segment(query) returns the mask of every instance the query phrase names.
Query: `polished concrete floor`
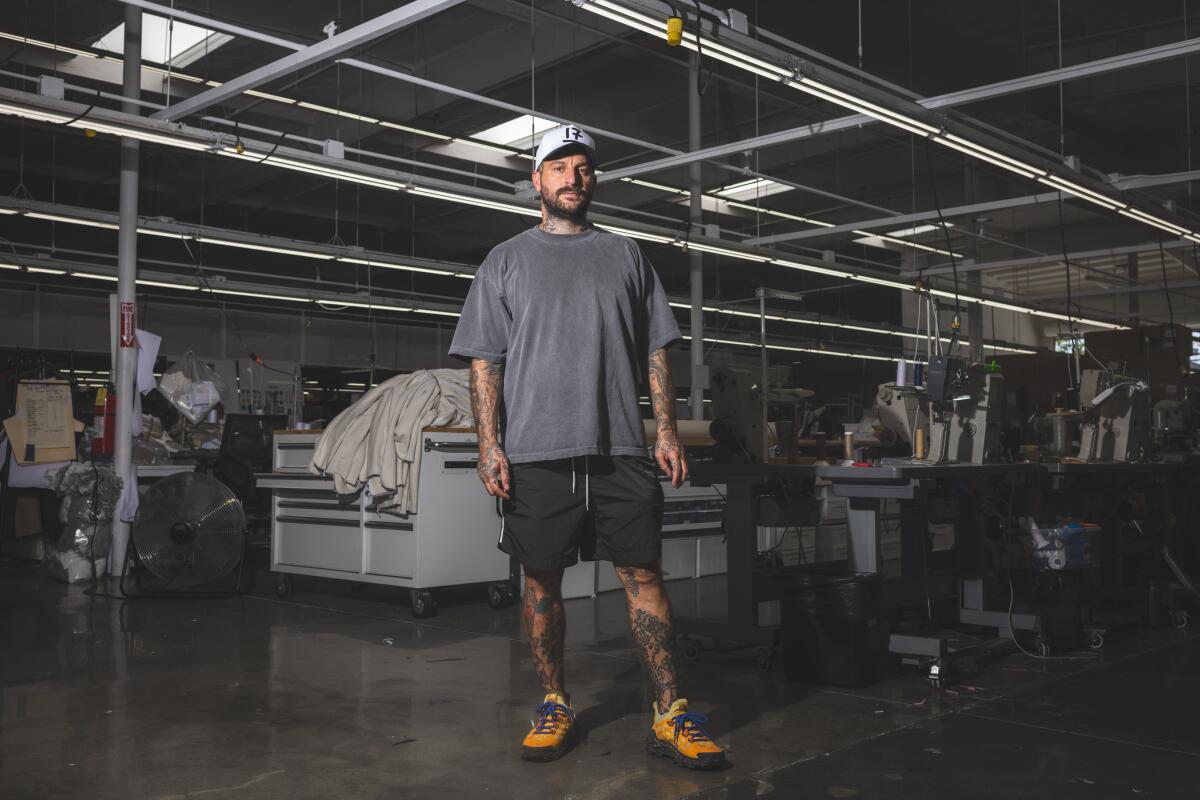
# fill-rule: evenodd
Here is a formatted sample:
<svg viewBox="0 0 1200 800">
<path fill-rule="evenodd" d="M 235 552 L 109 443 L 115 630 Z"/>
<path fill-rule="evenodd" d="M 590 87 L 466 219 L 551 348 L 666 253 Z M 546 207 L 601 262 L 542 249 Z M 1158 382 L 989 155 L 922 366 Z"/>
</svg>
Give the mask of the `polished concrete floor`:
<svg viewBox="0 0 1200 800">
<path fill-rule="evenodd" d="M 405 593 L 379 586 L 355 593 L 348 584 L 301 578 L 292 601 L 276 600 L 263 577 L 254 592 L 233 599 L 116 601 L 44 579 L 33 568 L 0 568 L 0 798 L 231 798 L 683 798 L 1197 798 L 1200 792 L 1200 636 L 1172 629 L 1113 635 L 1100 661 L 1038 662 L 1017 653 L 984 660 L 939 692 L 904 670 L 865 690 L 845 690 L 787 683 L 779 672 L 760 674 L 748 650 L 710 653 L 686 666 L 684 686 L 696 709 L 711 715 L 710 731 L 730 752 L 731 769 L 697 774 L 644 754 L 641 743 L 650 720 L 648 694 L 626 630 L 621 596 L 569 601 L 567 674 L 586 740 L 558 763 L 532 764 L 518 760 L 519 744 L 538 696 L 516 609 L 491 611 L 475 593 L 445 596 L 437 616 L 419 623 L 409 617 Z M 677 610 L 705 610 L 722 596 L 721 578 L 670 583 Z"/>
</svg>

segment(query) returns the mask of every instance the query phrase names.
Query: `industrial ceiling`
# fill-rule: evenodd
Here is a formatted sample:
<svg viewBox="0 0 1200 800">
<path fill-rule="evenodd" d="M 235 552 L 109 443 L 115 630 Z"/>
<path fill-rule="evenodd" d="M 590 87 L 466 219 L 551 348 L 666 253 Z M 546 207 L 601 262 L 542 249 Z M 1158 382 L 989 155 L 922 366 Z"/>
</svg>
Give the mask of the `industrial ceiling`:
<svg viewBox="0 0 1200 800">
<path fill-rule="evenodd" d="M 371 24 L 398 10 L 386 2 L 291 3 L 12 1 L 0 25 L 0 101 L 19 111 L 0 116 L 0 213 L 0 233 L 9 243 L 0 282 L 83 293 L 108 292 L 115 273 L 119 140 L 103 127 L 121 123 L 120 25 L 131 2 L 157 30 L 156 51 L 146 39 L 142 99 L 142 128 L 138 294 L 289 310 L 302 302 L 313 313 L 426 325 L 451 324 L 474 267 L 493 245 L 530 225 L 529 141 L 552 120 L 572 120 L 596 133 L 604 172 L 593 215 L 607 225 L 636 232 L 687 322 L 688 251 L 704 250 L 706 336 L 735 346 L 758 328 L 754 306 L 737 304 L 761 287 L 804 294 L 803 302 L 776 304 L 769 332 L 779 346 L 893 357 L 903 342 L 900 296 L 918 279 L 939 291 L 944 312 L 973 296 L 1010 315 L 1034 311 L 1040 332 L 1145 321 L 1195 323 L 1200 315 L 1200 284 L 1193 194 L 1191 53 L 1200 48 L 1200 15 L 1185 2 L 853 3 L 738 2 L 704 9 L 699 79 L 689 71 L 690 49 L 668 46 L 658 25 L 673 9 L 653 0 L 477 0 L 428 4 L 434 9 L 381 35 Z M 688 226 L 691 163 L 700 163 L 704 228 Z M 688 95 L 701 90 L 700 158 L 689 158 Z M 1047 344 L 996 330 L 983 331 L 1009 349 Z M 195 146 L 152 138 L 170 124 Z"/>
</svg>

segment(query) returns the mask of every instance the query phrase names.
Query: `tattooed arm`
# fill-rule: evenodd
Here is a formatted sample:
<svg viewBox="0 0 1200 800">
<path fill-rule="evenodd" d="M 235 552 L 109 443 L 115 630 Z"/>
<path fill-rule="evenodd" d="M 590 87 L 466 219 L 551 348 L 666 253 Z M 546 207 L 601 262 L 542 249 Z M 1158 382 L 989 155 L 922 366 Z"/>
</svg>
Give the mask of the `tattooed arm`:
<svg viewBox="0 0 1200 800">
<path fill-rule="evenodd" d="M 473 359 L 471 363 L 470 388 L 472 412 L 476 422 L 479 451 L 478 474 L 489 495 L 509 499 L 510 482 L 508 461 L 499 443 L 499 427 L 500 409 L 503 393 L 503 365 L 482 359 Z"/>
<path fill-rule="evenodd" d="M 656 460 L 665 473 L 670 477 L 674 487 L 678 487 L 687 479 L 688 473 L 686 458 L 677 438 L 674 399 L 675 392 L 667 360 L 666 349 L 659 349 L 649 357 L 649 382 L 651 402 L 657 425 L 657 438 L 654 451 Z"/>
</svg>

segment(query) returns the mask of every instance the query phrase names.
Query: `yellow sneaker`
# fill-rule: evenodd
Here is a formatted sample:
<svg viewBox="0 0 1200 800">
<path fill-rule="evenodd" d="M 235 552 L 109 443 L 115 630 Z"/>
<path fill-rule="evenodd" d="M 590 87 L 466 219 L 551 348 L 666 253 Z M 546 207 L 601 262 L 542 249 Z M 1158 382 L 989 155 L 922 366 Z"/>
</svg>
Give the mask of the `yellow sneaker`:
<svg viewBox="0 0 1200 800">
<path fill-rule="evenodd" d="M 689 713 L 686 699 L 677 699 L 666 713 L 656 716 L 652 728 L 647 737 L 646 748 L 648 753 L 673 758 L 678 764 L 693 769 L 719 769 L 726 764 L 724 752 L 700 726 L 709 720 L 706 715 Z"/>
<path fill-rule="evenodd" d="M 549 761 L 559 758 L 573 746 L 576 738 L 575 714 L 563 696 L 557 693 L 550 693 L 545 695 L 544 701 L 536 708 L 531 730 L 523 740 L 521 757 L 526 760 L 535 761 Z"/>
</svg>

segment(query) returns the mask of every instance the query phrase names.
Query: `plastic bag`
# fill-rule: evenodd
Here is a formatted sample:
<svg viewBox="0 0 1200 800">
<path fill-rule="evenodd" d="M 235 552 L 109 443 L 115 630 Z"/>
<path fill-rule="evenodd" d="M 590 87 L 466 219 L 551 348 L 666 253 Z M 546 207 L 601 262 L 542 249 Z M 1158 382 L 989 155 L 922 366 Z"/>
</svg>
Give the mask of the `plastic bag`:
<svg viewBox="0 0 1200 800">
<path fill-rule="evenodd" d="M 44 542 L 44 564 L 51 575 L 70 584 L 105 575 L 111 542 L 115 507 L 124 483 L 109 467 L 90 464 L 74 463 L 46 473 L 49 485 L 62 499 L 59 510 L 60 529 L 57 537 L 48 534 Z"/>
<path fill-rule="evenodd" d="M 157 388 L 169 400 L 174 408 L 193 424 L 199 423 L 216 406 L 220 403 L 227 390 L 218 374 L 190 350 L 164 373 Z"/>
</svg>

